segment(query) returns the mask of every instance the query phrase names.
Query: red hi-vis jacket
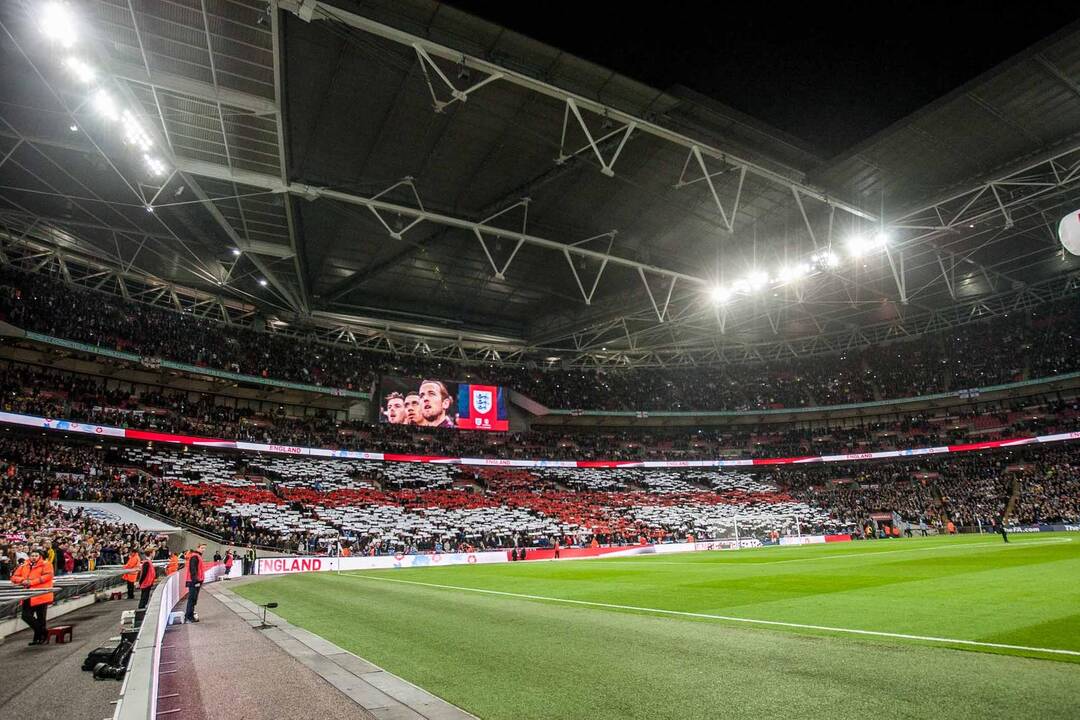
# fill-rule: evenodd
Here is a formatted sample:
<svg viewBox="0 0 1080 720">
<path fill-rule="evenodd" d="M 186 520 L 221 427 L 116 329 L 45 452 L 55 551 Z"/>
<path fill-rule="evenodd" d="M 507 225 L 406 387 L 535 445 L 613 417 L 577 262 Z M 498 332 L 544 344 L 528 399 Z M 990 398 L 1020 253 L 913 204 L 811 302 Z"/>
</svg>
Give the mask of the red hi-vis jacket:
<svg viewBox="0 0 1080 720">
<path fill-rule="evenodd" d="M 152 562 L 148 560 L 144 564 L 144 568 L 142 571 L 142 580 L 139 585 L 140 590 L 141 589 L 151 588 L 156 578 L 156 569 Z"/>
<path fill-rule="evenodd" d="M 185 584 L 190 585 L 193 583 L 204 583 L 205 563 L 201 554 L 196 552 L 190 552 L 185 555 L 186 564 L 185 567 Z M 193 564 L 195 567 L 195 576 L 191 573 Z"/>
<path fill-rule="evenodd" d="M 46 560 L 42 559 L 33 564 L 28 560 L 19 566 L 11 575 L 11 582 L 16 585 L 21 586 L 23 582 L 29 581 L 29 589 L 37 590 L 53 587 L 53 580 L 54 574 L 52 565 Z M 53 592 L 28 599 L 30 607 L 51 604 L 55 598 Z"/>
</svg>

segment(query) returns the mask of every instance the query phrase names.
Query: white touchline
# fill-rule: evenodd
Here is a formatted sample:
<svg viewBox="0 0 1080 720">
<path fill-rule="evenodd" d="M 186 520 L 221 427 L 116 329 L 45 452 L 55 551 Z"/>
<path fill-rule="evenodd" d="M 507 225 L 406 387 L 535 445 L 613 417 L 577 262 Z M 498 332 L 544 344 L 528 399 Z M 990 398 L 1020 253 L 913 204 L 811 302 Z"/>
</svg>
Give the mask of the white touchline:
<svg viewBox="0 0 1080 720">
<path fill-rule="evenodd" d="M 825 631 L 839 633 L 981 647 L 1046 653 L 1080 657 L 1080 651 L 1022 646 L 1016 645 L 897 633 L 755 619 L 694 612 L 641 607 L 509 592 L 398 579 L 364 574 L 347 574 L 340 577 L 353 578 L 420 586 L 558 603 L 686 617 L 709 619 L 749 624 Z"/>
<path fill-rule="evenodd" d="M 1036 545 L 1055 544 L 1072 542 L 1072 538 L 1051 538 L 1046 540 L 1014 542 L 1007 544 L 999 542 L 983 542 L 953 545 L 937 545 L 885 551 L 869 551 L 853 553 L 832 554 L 757 563 L 753 562 L 711 563 L 704 561 L 700 562 L 666 561 L 646 562 L 657 555 L 645 555 L 627 556 L 621 559 L 587 558 L 574 558 L 570 560 L 587 560 L 591 564 L 617 564 L 629 566 L 638 565 L 649 567 L 656 565 L 674 565 L 703 567 L 766 568 L 779 564 L 819 561 L 840 558 L 872 558 L 882 555 L 940 550 L 956 550 L 993 548 L 1012 549 Z M 715 551 L 722 553 L 727 553 L 732 551 Z"/>
</svg>

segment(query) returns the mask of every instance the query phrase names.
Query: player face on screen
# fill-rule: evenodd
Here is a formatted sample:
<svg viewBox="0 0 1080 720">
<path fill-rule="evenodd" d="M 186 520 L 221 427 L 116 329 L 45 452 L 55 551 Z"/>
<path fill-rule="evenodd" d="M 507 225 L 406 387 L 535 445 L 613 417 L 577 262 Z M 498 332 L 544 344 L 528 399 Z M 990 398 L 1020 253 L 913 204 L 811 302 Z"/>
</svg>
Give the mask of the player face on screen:
<svg viewBox="0 0 1080 720">
<path fill-rule="evenodd" d="M 404 400 L 405 418 L 405 424 L 416 425 L 424 425 L 421 409 L 421 401 L 419 393 L 411 392 L 406 395 Z"/>
<path fill-rule="evenodd" d="M 448 390 L 441 381 L 426 380 L 421 383 L 419 393 L 424 424 L 430 426 L 453 426 L 452 421 L 446 416 L 451 402 Z"/>
<path fill-rule="evenodd" d="M 404 397 L 399 392 L 391 392 L 386 396 L 384 414 L 388 422 L 392 424 L 402 424 L 406 423 L 406 414 Z"/>
</svg>

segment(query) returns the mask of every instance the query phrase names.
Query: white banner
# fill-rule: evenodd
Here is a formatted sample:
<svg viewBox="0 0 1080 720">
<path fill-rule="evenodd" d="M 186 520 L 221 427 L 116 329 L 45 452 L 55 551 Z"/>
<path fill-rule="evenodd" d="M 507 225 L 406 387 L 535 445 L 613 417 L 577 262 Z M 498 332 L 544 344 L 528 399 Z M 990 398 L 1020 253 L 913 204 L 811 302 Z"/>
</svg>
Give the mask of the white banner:
<svg viewBox="0 0 1080 720">
<path fill-rule="evenodd" d="M 136 524 L 141 531 L 165 533 L 172 533 L 179 532 L 180 528 L 152 518 L 120 504 L 116 503 L 103 503 L 76 501 L 63 501 L 57 500 L 52 502 L 66 511 L 83 510 L 85 516 L 98 520 L 111 523 Z"/>
<path fill-rule="evenodd" d="M 826 542 L 825 536 L 817 535 L 807 535 L 805 536 L 786 536 L 780 538 L 780 545 L 797 545 L 822 544 Z"/>
<path fill-rule="evenodd" d="M 257 561 L 256 570 L 257 574 L 285 574 L 305 572 L 314 572 L 423 567 L 431 567 L 449 565 L 504 563 L 508 561 L 507 551 L 491 551 L 493 552 L 427 554 L 380 556 L 319 557 L 296 557 L 262 558 Z"/>
</svg>

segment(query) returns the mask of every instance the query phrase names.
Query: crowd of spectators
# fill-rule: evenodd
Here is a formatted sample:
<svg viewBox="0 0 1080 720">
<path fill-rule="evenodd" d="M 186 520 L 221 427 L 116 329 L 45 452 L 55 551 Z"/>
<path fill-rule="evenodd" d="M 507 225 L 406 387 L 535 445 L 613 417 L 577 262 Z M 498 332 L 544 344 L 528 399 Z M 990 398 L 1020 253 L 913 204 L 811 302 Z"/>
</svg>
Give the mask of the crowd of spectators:
<svg viewBox="0 0 1080 720">
<path fill-rule="evenodd" d="M 1080 523 L 1080 463 L 1071 462 L 1067 454 L 1054 453 L 1040 459 L 1036 466 L 1022 476 L 1019 493 L 1012 517 L 1018 522 L 1028 524 L 1055 523 Z"/>
<path fill-rule="evenodd" d="M 841 523 L 860 525 L 874 512 L 895 512 L 901 520 L 912 524 L 923 521 L 940 528 L 950 521 L 960 527 L 988 527 L 1006 512 L 1015 493 L 1015 504 L 1007 518 L 1012 522 L 1025 523 L 1080 522 L 1080 446 L 1076 442 L 1048 447 L 1025 447 L 1005 451 L 970 453 L 954 456 L 867 463 L 779 468 L 772 472 L 774 480 L 794 497 L 829 510 Z"/>
<path fill-rule="evenodd" d="M 36 540 L 58 538 L 69 543 L 76 570 L 121 563 L 126 559 L 122 549 L 155 546 L 164 554 L 166 547 L 160 535 L 140 532 L 135 525 L 115 524 L 60 509 L 52 500 L 118 503 L 154 512 L 181 524 L 195 527 L 237 545 L 263 544 L 273 539 L 269 535 L 224 518 L 209 507 L 196 502 L 177 488 L 137 469 L 118 466 L 104 451 L 91 445 L 60 443 L 50 440 L 18 436 L 0 438 L 0 468 L 4 472 L 0 484 L 0 554 L 9 555 L 34 545 Z"/>
<path fill-rule="evenodd" d="M 968 406 L 940 414 L 913 413 L 886 420 L 866 421 L 854 426 L 822 427 L 807 425 L 654 430 L 603 430 L 548 428 L 538 425 L 529 432 L 488 433 L 334 420 L 327 413 L 292 418 L 276 406 L 267 414 L 229 405 L 223 397 L 169 389 L 131 385 L 119 380 L 59 371 L 20 363 L 0 362 L 0 408 L 6 411 L 92 423 L 243 441 L 339 449 L 475 457 L 571 459 L 665 460 L 736 457 L 810 456 L 941 445 L 1074 430 L 1080 427 L 1080 404 L 1074 400 L 1024 398 L 1013 403 Z"/>
<path fill-rule="evenodd" d="M 95 498 L 111 496 L 106 490 L 112 480 L 93 449 L 47 443 L 2 440 L 0 444 L 0 580 L 10 577 L 10 573 L 25 559 L 32 548 L 43 548 L 57 575 L 91 571 L 103 566 L 124 564 L 131 549 L 159 548 L 163 554 L 166 549 L 164 539 L 156 534 L 139 531 L 137 526 L 111 522 L 88 516 L 80 510 L 68 511 L 54 504 L 53 500 L 70 498 L 73 494 L 66 491 L 75 485 L 93 489 L 88 495 Z"/>
<path fill-rule="evenodd" d="M 642 479 L 617 469 L 586 471 L 580 484 L 565 472 L 485 468 L 444 469 L 454 476 L 453 486 L 389 483 L 385 474 L 368 469 L 350 481 L 321 487 L 315 460 L 308 478 L 277 474 L 270 465 L 233 453 L 209 454 L 234 467 L 226 483 L 208 483 L 194 476 L 169 481 L 155 464 L 134 462 L 130 444 L 105 447 L 16 433 L 0 440 L 0 554 L 8 571 L 32 543 L 55 549 L 59 567 L 68 572 L 121 561 L 124 549 L 158 541 L 134 526 L 112 525 L 51 505 L 52 499 L 122 503 L 211 534 L 232 544 L 265 546 L 295 552 L 325 551 L 327 518 L 378 506 L 400 512 L 432 513 L 439 517 L 485 509 L 528 514 L 563 527 L 580 528 L 573 541 L 619 542 L 688 536 L 694 518 L 715 518 L 720 506 L 766 508 L 787 502 L 822 513 L 832 527 L 861 527 L 884 512 L 912 525 L 986 527 L 1004 514 L 1013 522 L 1080 522 L 1080 445 L 1071 443 L 949 456 L 814 466 L 756 467 L 734 477 L 720 473 L 711 479 L 701 471 L 662 471 L 669 491 L 645 486 Z M 270 527 L 234 509 L 244 507 L 274 507 L 301 520 L 291 533 Z M 455 535 L 477 549 L 522 542 L 520 537 L 491 528 L 478 534 L 463 526 Z M 354 538 L 356 551 L 382 553 L 408 550 L 376 530 Z M 400 465 L 394 473 L 420 472 L 424 466 Z M 668 515 L 678 521 L 657 524 L 654 518 Z M 610 472 L 612 483 L 597 476 Z"/>
<path fill-rule="evenodd" d="M 278 332 L 223 325 L 188 313 L 135 304 L 106 294 L 67 285 L 60 280 L 7 267 L 0 270 L 0 318 L 27 330 L 153 358 L 160 358 L 263 377 L 350 389 L 371 390 L 380 374 L 424 376 L 501 385 L 512 388 L 552 408 L 612 410 L 749 410 L 836 404 L 960 390 L 1078 370 L 1080 357 L 1074 350 L 1080 329 L 1080 298 L 1060 302 L 912 340 L 831 356 L 779 362 L 673 369 L 565 370 L 552 367 L 467 366 L 409 356 L 392 356 L 341 345 L 325 344 Z"/>
</svg>

